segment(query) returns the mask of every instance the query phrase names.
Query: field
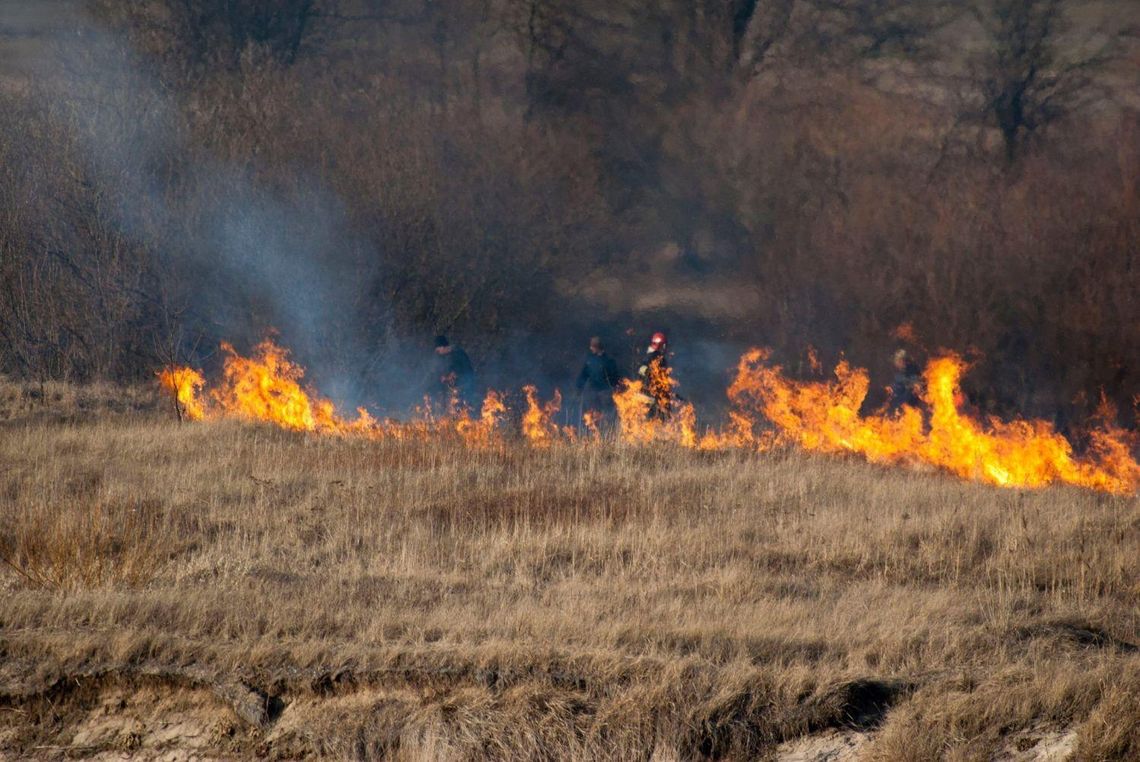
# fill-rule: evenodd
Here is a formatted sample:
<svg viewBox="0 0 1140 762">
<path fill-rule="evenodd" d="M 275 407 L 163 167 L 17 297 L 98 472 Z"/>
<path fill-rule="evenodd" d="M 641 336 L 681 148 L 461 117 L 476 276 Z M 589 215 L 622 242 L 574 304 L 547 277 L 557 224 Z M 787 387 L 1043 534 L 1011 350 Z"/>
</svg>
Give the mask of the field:
<svg viewBox="0 0 1140 762">
<path fill-rule="evenodd" d="M 227 423 L 177 425 L 141 391 L 5 385 L 0 396 L 0 596 L 0 757 L 227 757 L 753 759 L 1134 759 L 1140 752 L 1140 575 L 1140 512 L 1136 501 L 1078 490 L 1010 491 L 965 484 L 943 475 L 880 469 L 850 460 L 814 458 L 790 451 L 761 456 L 605 445 L 468 449 L 449 444 L 364 442 Z"/>
</svg>

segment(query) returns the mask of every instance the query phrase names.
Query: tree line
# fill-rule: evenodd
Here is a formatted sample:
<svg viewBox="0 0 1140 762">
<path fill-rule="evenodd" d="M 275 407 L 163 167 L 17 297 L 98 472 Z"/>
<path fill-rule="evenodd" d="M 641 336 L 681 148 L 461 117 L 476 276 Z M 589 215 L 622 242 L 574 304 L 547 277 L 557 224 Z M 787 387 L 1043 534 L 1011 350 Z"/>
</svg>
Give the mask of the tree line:
<svg viewBox="0 0 1140 762">
<path fill-rule="evenodd" d="M 1137 392 L 1140 312 L 1133 259 L 1140 248 L 1140 134 L 1126 3 L 1100 21 L 1063 0 L 990 0 L 973 4 L 895 0 L 667 0 L 656 4 L 559 0 L 152 0 L 94 0 L 76 32 L 52 41 L 54 68 L 0 96 L 0 371 L 21 377 L 138 380 L 167 360 L 208 362 L 219 339 L 250 343 L 272 327 L 328 373 L 379 379 L 435 332 L 455 334 L 484 366 L 543 374 L 573 362 L 589 334 L 660 325 L 689 338 L 770 345 L 790 364 L 812 343 L 822 354 L 885 370 L 904 323 L 927 348 L 952 348 L 978 357 L 971 384 L 976 405 L 993 413 L 1087 414 L 1101 389 L 1127 410 Z"/>
</svg>

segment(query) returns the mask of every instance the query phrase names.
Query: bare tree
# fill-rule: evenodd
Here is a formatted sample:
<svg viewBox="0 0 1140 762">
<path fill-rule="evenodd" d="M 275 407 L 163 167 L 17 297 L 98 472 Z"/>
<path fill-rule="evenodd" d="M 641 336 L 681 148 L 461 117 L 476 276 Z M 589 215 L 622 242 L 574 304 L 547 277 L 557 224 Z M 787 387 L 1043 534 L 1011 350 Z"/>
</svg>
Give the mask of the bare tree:
<svg viewBox="0 0 1140 762">
<path fill-rule="evenodd" d="M 851 55 L 873 58 L 892 52 L 912 56 L 920 53 L 932 34 L 953 18 L 957 12 L 955 3 L 942 0 L 931 0 L 916 3 L 911 0 L 819 0 L 815 6 L 832 20 L 833 37 L 831 41 Z"/>
<path fill-rule="evenodd" d="M 995 0 L 985 6 L 974 7 L 974 13 L 986 32 L 988 45 L 974 77 L 981 99 L 982 116 L 997 126 L 1001 133 L 1007 161 L 1012 163 L 1028 140 L 1062 117 L 1076 110 L 1096 95 L 1088 72 L 1107 58 L 1107 48 L 1075 59 L 1063 59 L 1058 55 L 1056 40 L 1067 28 L 1060 0 Z"/>
<path fill-rule="evenodd" d="M 165 0 L 157 4 L 124 5 L 113 0 L 97 0 L 94 4 L 97 13 L 114 21 L 128 20 L 138 29 L 145 29 L 157 35 L 151 46 L 165 53 L 173 52 L 196 64 L 207 65 L 219 61 L 231 67 L 237 64 L 242 54 L 251 48 L 260 49 L 281 64 L 290 65 L 296 61 L 303 45 L 311 33 L 314 21 L 321 15 L 317 0 Z"/>
</svg>

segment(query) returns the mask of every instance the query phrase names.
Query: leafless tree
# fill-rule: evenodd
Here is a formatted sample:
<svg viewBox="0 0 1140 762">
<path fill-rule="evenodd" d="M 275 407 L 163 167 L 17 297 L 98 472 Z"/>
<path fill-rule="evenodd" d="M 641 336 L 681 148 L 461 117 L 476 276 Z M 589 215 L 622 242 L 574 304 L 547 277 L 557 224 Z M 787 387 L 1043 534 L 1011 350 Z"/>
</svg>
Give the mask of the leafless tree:
<svg viewBox="0 0 1140 762">
<path fill-rule="evenodd" d="M 1029 140 L 1063 117 L 1077 110 L 1100 95 L 1089 74 L 1092 70 L 1108 58 L 1108 47 L 1076 57 L 1062 57 L 1057 50 L 1057 38 L 1068 29 L 1061 0 L 994 0 L 974 8 L 974 14 L 986 32 L 987 46 L 980 62 L 975 65 L 975 81 L 981 101 L 982 114 L 998 128 L 1002 137 L 1006 160 L 1012 163 Z"/>
<path fill-rule="evenodd" d="M 129 25 L 142 46 L 167 56 L 174 56 L 201 68 L 219 64 L 231 68 L 237 65 L 244 54 L 251 50 L 262 52 L 278 63 L 289 66 L 296 61 L 304 44 L 313 32 L 313 25 L 323 12 L 318 0 L 161 0 L 157 3 L 124 4 L 113 0 L 91 0 L 96 16 L 121 25 Z"/>
</svg>

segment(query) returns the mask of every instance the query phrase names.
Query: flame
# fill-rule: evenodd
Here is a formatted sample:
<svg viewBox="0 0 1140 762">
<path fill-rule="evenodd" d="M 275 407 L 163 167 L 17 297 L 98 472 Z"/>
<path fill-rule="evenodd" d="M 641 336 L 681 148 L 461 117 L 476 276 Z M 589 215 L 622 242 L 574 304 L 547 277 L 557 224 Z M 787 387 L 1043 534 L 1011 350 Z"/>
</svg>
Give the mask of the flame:
<svg viewBox="0 0 1140 762">
<path fill-rule="evenodd" d="M 807 357 L 810 369 L 815 374 L 821 374 L 823 370 L 822 364 L 814 347 L 809 346 L 807 349 Z"/>
<path fill-rule="evenodd" d="M 466 411 L 460 412 L 456 417 L 454 428 L 461 438 L 467 445 L 475 447 L 487 447 L 501 443 L 501 436 L 500 425 L 507 412 L 507 408 L 501 396 L 496 391 L 489 391 L 482 404 L 479 418 L 470 418 Z"/>
<path fill-rule="evenodd" d="M 198 371 L 185 367 L 170 367 L 157 372 L 162 387 L 173 394 L 181 415 L 190 420 L 203 420 L 205 416 L 205 408 L 198 396 L 205 384 L 205 379 Z"/>
<path fill-rule="evenodd" d="M 918 410 L 906 409 L 899 418 L 884 416 L 862 418 L 859 412 L 870 386 L 866 371 L 851 368 L 844 360 L 835 369 L 836 380 L 832 382 L 797 382 L 784 378 L 780 367 L 766 365 L 769 355 L 765 350 L 752 349 L 741 358 L 735 379 L 728 392 L 729 398 L 744 417 L 751 419 L 747 411 L 756 410 L 777 427 L 779 441 L 800 445 L 804 449 L 829 452 L 855 451 L 875 462 L 906 460 L 908 454 L 915 452 L 922 437 L 922 417 Z"/>
<path fill-rule="evenodd" d="M 522 427 L 523 435 L 530 444 L 537 447 L 548 447 L 561 436 L 573 437 L 573 429 L 561 430 L 554 421 L 561 408 L 562 399 L 560 392 L 556 390 L 551 400 L 544 404 L 539 403 L 536 386 L 528 385 L 523 387 L 527 407 L 522 419 Z"/>
<path fill-rule="evenodd" d="M 583 412 L 583 424 L 590 438 L 597 440 L 601 437 L 600 426 L 604 417 L 601 412 L 592 410 L 587 410 Z"/>
<path fill-rule="evenodd" d="M 957 357 L 947 356 L 932 360 L 924 375 L 926 393 L 924 399 L 931 411 L 930 433 L 922 452 L 927 460 L 960 476 L 1002 486 L 1037 487 L 1060 482 L 1117 493 L 1133 492 L 1140 481 L 1140 467 L 1131 456 L 1126 434 L 1122 430 L 1107 428 L 1092 432 L 1094 444 L 1089 459 L 1080 460 L 1075 457 L 1070 442 L 1047 421 L 1016 420 L 1008 423 L 990 417 L 987 431 L 976 421 L 962 414 L 956 402 L 961 398 L 960 379 L 966 365 Z"/>
<path fill-rule="evenodd" d="M 779 367 L 767 365 L 768 353 L 753 349 L 742 358 L 729 397 L 739 406 L 756 409 L 778 428 L 777 439 L 817 452 L 856 452 L 873 462 L 899 464 L 929 464 L 968 479 L 1006 487 L 1040 487 L 1059 482 L 1116 493 L 1133 493 L 1140 484 L 1140 467 L 1131 454 L 1131 434 L 1117 428 L 1105 427 L 1092 434 L 1093 446 L 1084 460 L 1075 457 L 1071 444 L 1046 421 L 988 419 L 984 424 L 960 410 L 960 380 L 967 364 L 952 354 L 931 360 L 923 376 L 923 399 L 929 414 L 908 406 L 893 415 L 883 411 L 867 416 L 859 415 L 870 384 L 866 371 L 842 362 L 836 367 L 834 382 L 795 382 L 784 377 Z"/>
<path fill-rule="evenodd" d="M 354 423 L 338 417 L 332 402 L 306 392 L 300 384 L 305 371 L 288 358 L 288 352 L 266 339 L 256 347 L 254 356 L 249 358 L 241 357 L 229 343 L 223 343 L 222 348 L 227 354 L 224 365 L 224 385 L 213 392 L 213 399 L 224 414 L 248 420 L 265 421 L 296 431 L 343 432 L 354 427 Z"/>
<path fill-rule="evenodd" d="M 919 344 L 917 333 L 912 323 L 907 320 L 899 325 L 890 332 L 891 337 L 899 341 L 913 345 Z"/>
<path fill-rule="evenodd" d="M 617 410 L 622 440 L 633 443 L 647 443 L 654 438 L 654 432 L 649 419 L 649 413 L 654 399 L 643 391 L 644 381 L 624 381 L 613 396 Z"/>
<path fill-rule="evenodd" d="M 225 358 L 221 384 L 211 392 L 209 404 L 198 397 L 205 384 L 201 374 L 191 368 L 175 368 L 159 373 L 162 386 L 174 392 L 189 417 L 199 420 L 207 418 L 232 418 L 270 423 L 294 431 L 400 439 L 423 438 L 434 436 L 456 436 L 470 446 L 488 446 L 501 442 L 501 428 L 508 409 L 500 394 L 489 391 L 477 417 L 453 399 L 444 415 L 436 416 L 427 404 L 418 419 L 406 422 L 376 419 L 363 408 L 358 408 L 354 420 L 340 416 L 333 402 L 305 388 L 303 384 L 304 369 L 289 359 L 288 351 L 267 339 L 258 345 L 250 357 L 241 356 L 229 343 L 222 343 Z"/>
<path fill-rule="evenodd" d="M 756 433 L 756 424 L 751 417 L 739 411 L 729 411 L 727 424 L 721 431 L 709 430 L 697 440 L 697 449 L 708 451 L 731 449 L 751 449 L 762 451 L 770 450 L 776 444 L 771 431 Z"/>
<path fill-rule="evenodd" d="M 697 450 L 741 449 L 759 451 L 789 445 L 824 453 L 854 453 L 878 464 L 934 466 L 962 478 L 1005 487 L 1033 488 L 1062 483 L 1119 494 L 1135 493 L 1140 486 L 1140 466 L 1134 458 L 1135 434 L 1112 424 L 1116 414 L 1102 401 L 1097 427 L 1088 433 L 1089 448 L 1079 457 L 1068 440 L 1046 421 L 982 419 L 963 411 L 961 381 L 968 364 L 953 354 L 934 358 L 924 370 L 920 393 L 923 409 L 906 405 L 896 412 L 861 413 L 870 385 L 868 372 L 840 361 L 829 380 L 796 381 L 787 377 L 765 349 L 751 349 L 741 357 L 727 395 L 732 408 L 723 427 L 700 432 L 695 408 L 676 394 L 677 383 L 670 369 L 655 364 L 644 379 L 624 382 L 613 396 L 618 418 L 618 439 L 630 445 L 666 444 Z M 341 418 L 332 402 L 303 387 L 304 369 L 291 361 L 286 350 L 267 340 L 258 345 L 251 357 L 242 357 L 227 343 L 222 382 L 203 399 L 206 383 L 201 374 L 190 368 L 169 368 L 158 373 L 161 385 L 174 395 L 185 415 L 190 419 L 232 418 L 267 422 L 295 431 L 396 439 L 456 438 L 470 448 L 504 447 L 511 415 L 503 394 L 489 390 L 477 415 L 454 399 L 438 414 L 426 403 L 410 421 L 378 420 L 361 408 L 353 419 Z M 579 438 L 573 427 L 560 428 L 555 421 L 562 402 L 559 392 L 543 403 L 534 386 L 523 387 L 526 406 L 519 419 L 523 443 L 543 449 L 559 442 L 601 442 L 601 413 L 585 411 L 582 420 L 588 436 Z"/>
<path fill-rule="evenodd" d="M 692 405 L 677 398 L 676 389 L 678 385 L 672 374 L 672 370 L 659 363 L 651 363 L 648 368 L 645 379 L 624 382 L 613 396 L 618 415 L 621 440 L 631 444 L 647 444 L 653 442 L 671 442 L 687 448 L 696 448 L 700 443 L 696 427 L 696 413 Z"/>
</svg>

